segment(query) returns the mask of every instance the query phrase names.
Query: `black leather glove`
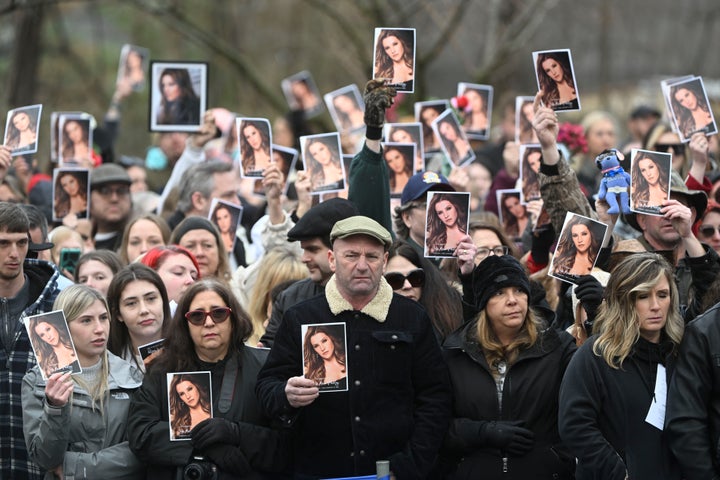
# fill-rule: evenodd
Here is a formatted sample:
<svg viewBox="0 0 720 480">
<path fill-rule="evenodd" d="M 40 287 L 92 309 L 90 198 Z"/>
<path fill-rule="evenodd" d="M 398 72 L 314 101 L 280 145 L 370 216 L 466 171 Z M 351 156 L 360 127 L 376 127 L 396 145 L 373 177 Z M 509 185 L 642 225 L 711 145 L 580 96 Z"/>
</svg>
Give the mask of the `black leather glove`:
<svg viewBox="0 0 720 480">
<path fill-rule="evenodd" d="M 212 418 L 203 421 L 193 428 L 190 433 L 192 445 L 197 449 L 201 450 L 207 447 L 215 444 L 238 445 L 240 441 L 240 433 L 238 425 L 223 418 Z"/>
<path fill-rule="evenodd" d="M 534 262 L 539 265 L 547 265 L 549 262 L 549 255 L 550 249 L 555 240 L 555 231 L 551 224 L 549 224 L 537 231 L 533 232 L 531 248 L 531 255 Z"/>
<path fill-rule="evenodd" d="M 222 444 L 216 443 L 204 449 L 200 449 L 201 453 L 217 466 L 222 472 L 231 473 L 240 476 L 248 474 L 251 470 L 250 465 L 239 447 L 232 445 Z"/>
<path fill-rule="evenodd" d="M 587 315 L 585 326 L 588 336 L 592 334 L 591 330 L 599 307 L 603 299 L 604 289 L 601 283 L 592 275 L 584 275 L 579 277 L 577 285 L 574 292 L 584 309 Z"/>
<path fill-rule="evenodd" d="M 385 113 L 386 109 L 393 105 L 396 94 L 396 90 L 392 87 L 384 85 L 384 81 L 380 79 L 372 79 L 366 85 L 364 95 L 365 110 L 364 115 L 364 122 L 366 126 L 366 138 L 373 140 L 379 140 L 382 136 L 382 128 L 385 122 Z"/>
<path fill-rule="evenodd" d="M 479 434 L 480 441 L 485 445 L 503 450 L 509 454 L 515 456 L 522 456 L 532 449 L 534 442 L 534 432 L 522 427 L 523 421 L 497 421 L 485 423 L 480 429 Z"/>
</svg>

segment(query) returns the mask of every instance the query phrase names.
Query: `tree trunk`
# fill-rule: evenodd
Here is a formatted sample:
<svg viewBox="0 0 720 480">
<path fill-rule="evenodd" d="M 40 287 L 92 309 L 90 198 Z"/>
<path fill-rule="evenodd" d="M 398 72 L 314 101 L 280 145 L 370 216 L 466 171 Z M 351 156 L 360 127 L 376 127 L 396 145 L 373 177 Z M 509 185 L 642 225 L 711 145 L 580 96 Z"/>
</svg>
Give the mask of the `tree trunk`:
<svg viewBox="0 0 720 480">
<path fill-rule="evenodd" d="M 12 65 L 7 92 L 7 104 L 12 108 L 35 103 L 35 98 L 37 83 L 37 75 L 41 53 L 41 33 L 44 16 L 44 8 L 41 4 L 33 7 L 23 8 L 16 12 L 17 26 L 15 41 L 12 56 Z"/>
</svg>

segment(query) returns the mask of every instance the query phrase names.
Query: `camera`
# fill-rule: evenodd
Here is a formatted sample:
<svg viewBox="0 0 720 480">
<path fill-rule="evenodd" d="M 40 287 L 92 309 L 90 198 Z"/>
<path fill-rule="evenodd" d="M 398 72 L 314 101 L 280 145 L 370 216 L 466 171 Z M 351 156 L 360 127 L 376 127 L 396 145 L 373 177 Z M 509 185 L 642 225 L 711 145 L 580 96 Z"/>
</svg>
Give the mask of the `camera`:
<svg viewBox="0 0 720 480">
<path fill-rule="evenodd" d="M 202 456 L 193 456 L 192 461 L 185 466 L 183 472 L 183 480 L 218 480 L 218 470 L 216 465 Z"/>
</svg>

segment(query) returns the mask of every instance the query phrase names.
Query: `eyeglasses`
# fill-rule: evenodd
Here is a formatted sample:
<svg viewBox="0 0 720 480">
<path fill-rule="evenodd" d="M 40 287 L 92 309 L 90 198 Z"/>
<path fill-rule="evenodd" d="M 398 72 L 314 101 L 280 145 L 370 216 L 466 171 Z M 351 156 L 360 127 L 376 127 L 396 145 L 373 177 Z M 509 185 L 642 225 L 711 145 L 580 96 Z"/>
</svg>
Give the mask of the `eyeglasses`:
<svg viewBox="0 0 720 480">
<path fill-rule="evenodd" d="M 96 189 L 100 195 L 104 197 L 110 197 L 114 194 L 120 197 L 124 197 L 130 194 L 130 190 L 128 186 L 118 186 L 114 187 L 108 186 L 102 186 Z"/>
<path fill-rule="evenodd" d="M 480 258 L 484 258 L 488 256 L 492 253 L 493 255 L 500 256 L 507 255 L 509 250 L 507 246 L 497 246 L 492 248 L 481 247 L 476 250 L 476 257 Z"/>
<path fill-rule="evenodd" d="M 673 152 L 678 155 L 684 155 L 685 151 L 685 144 L 680 143 L 676 144 L 667 144 L 659 143 L 655 145 L 654 151 L 667 153 L 672 148 Z"/>
<path fill-rule="evenodd" d="M 229 307 L 217 307 L 210 310 L 211 311 L 197 310 L 189 311 L 184 315 L 187 321 L 194 325 L 199 326 L 204 324 L 207 316 L 209 316 L 215 324 L 222 323 L 228 319 L 232 311 Z"/>
<path fill-rule="evenodd" d="M 384 274 L 386 280 L 393 290 L 398 290 L 403 288 L 406 279 L 412 287 L 421 287 L 424 285 L 425 277 L 425 273 L 423 269 L 417 269 L 410 271 L 407 275 L 397 272 L 392 272 Z"/>
<path fill-rule="evenodd" d="M 714 235 L 716 231 L 720 234 L 720 226 L 706 225 L 702 225 L 699 227 L 699 231 L 703 237 L 710 237 Z"/>
</svg>

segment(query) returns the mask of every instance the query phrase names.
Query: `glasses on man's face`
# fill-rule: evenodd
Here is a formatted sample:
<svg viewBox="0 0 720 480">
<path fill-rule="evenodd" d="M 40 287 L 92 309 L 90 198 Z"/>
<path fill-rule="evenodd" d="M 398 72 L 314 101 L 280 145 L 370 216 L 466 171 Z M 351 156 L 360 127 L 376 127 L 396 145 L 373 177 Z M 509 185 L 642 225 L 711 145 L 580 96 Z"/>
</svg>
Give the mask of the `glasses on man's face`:
<svg viewBox="0 0 720 480">
<path fill-rule="evenodd" d="M 120 197 L 124 197 L 130 194 L 130 190 L 129 186 L 122 185 L 124 186 L 103 186 L 98 188 L 97 190 L 100 195 L 104 197 L 110 197 L 113 195 Z"/>
<path fill-rule="evenodd" d="M 498 256 L 502 256 L 507 254 L 509 250 L 507 246 L 498 246 L 491 248 L 481 247 L 476 250 L 476 257 L 483 259 L 487 257 L 491 254 Z"/>
<path fill-rule="evenodd" d="M 229 317 L 232 311 L 229 307 L 216 307 L 209 311 L 197 310 L 188 311 L 184 316 L 188 322 L 194 325 L 199 326 L 204 324 L 207 317 L 209 316 L 214 323 L 218 324 L 226 321 Z"/>
<path fill-rule="evenodd" d="M 409 282 L 412 287 L 421 287 L 424 285 L 425 277 L 425 273 L 423 269 L 416 269 L 411 271 L 407 275 L 397 272 L 389 272 L 384 275 L 386 280 L 393 290 L 398 290 L 403 288 L 406 280 Z"/>
<path fill-rule="evenodd" d="M 716 231 L 719 235 L 720 233 L 720 226 L 706 225 L 701 225 L 698 230 L 700 234 L 704 237 L 712 237 L 715 233 Z"/>
<path fill-rule="evenodd" d="M 676 155 L 684 155 L 685 151 L 685 144 L 679 143 L 659 143 L 655 145 L 654 150 L 658 152 L 668 153 L 671 148 Z"/>
</svg>

